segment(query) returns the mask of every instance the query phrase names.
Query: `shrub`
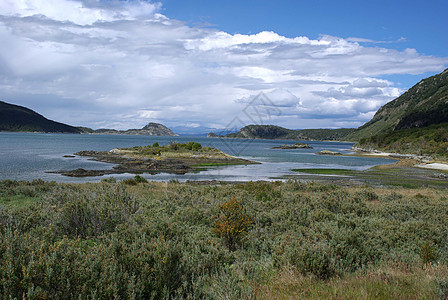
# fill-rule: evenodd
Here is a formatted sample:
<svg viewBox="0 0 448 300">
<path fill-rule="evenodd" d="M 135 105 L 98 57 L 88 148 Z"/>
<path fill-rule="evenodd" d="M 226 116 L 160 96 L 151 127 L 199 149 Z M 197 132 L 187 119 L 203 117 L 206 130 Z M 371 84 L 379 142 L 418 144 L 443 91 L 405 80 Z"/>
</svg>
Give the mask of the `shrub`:
<svg viewBox="0 0 448 300">
<path fill-rule="evenodd" d="M 432 263 L 437 259 L 437 255 L 436 250 L 433 244 L 428 241 L 425 241 L 420 247 L 420 257 L 422 261 L 425 265 L 428 265 Z"/>
<path fill-rule="evenodd" d="M 177 142 L 171 141 L 170 142 L 170 148 L 171 150 L 175 150 L 175 151 L 179 150 L 179 144 Z"/>
<path fill-rule="evenodd" d="M 299 248 L 292 262 L 303 275 L 312 274 L 316 276 L 321 279 L 328 279 L 336 274 L 336 270 L 334 260 L 331 256 L 330 248 L 322 242 L 319 242 L 314 244 L 306 244 Z"/>
<path fill-rule="evenodd" d="M 134 180 L 138 183 L 147 183 L 148 181 L 143 177 L 139 175 L 135 175 L 134 178 Z"/>
<path fill-rule="evenodd" d="M 156 143 L 153 143 L 152 147 L 160 147 L 158 142 L 154 142 Z"/>
<path fill-rule="evenodd" d="M 128 179 L 122 180 L 121 182 L 127 185 L 137 185 L 138 183 L 134 178 L 130 178 Z"/>
<path fill-rule="evenodd" d="M 110 178 L 105 178 L 101 180 L 101 182 L 110 183 L 116 183 L 116 178 L 114 177 L 108 177 Z"/>
<path fill-rule="evenodd" d="M 185 144 L 185 148 L 188 150 L 197 151 L 201 149 L 202 147 L 203 146 L 199 143 L 195 142 L 189 142 Z"/>
<path fill-rule="evenodd" d="M 215 225 L 214 232 L 218 237 L 222 238 L 225 244 L 231 252 L 236 249 L 236 246 L 240 244 L 244 236 L 253 225 L 253 218 L 245 213 L 243 207 L 240 202 L 232 198 L 231 200 L 220 205 L 219 206 L 220 214 L 217 219 Z"/>
</svg>

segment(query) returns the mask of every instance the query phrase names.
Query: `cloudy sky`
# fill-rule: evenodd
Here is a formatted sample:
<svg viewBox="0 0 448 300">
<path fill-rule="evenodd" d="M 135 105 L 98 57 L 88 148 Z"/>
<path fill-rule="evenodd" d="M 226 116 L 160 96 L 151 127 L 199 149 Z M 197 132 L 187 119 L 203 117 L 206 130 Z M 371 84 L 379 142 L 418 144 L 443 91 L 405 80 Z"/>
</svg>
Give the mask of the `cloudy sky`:
<svg viewBox="0 0 448 300">
<path fill-rule="evenodd" d="M 294 129 L 356 127 L 369 120 L 380 106 L 395 98 L 423 78 L 436 74 L 448 67 L 448 19 L 445 15 L 448 10 L 447 0 L 411 1 L 346 1 L 230 0 L 226 1 L 192 0 L 141 1 L 137 0 L 0 0 L 0 100 L 29 107 L 51 119 L 77 126 L 124 129 L 142 127 L 149 122 L 160 122 L 180 132 L 196 132 L 219 131 L 228 126 L 238 127 L 253 123 L 278 125 Z"/>
</svg>

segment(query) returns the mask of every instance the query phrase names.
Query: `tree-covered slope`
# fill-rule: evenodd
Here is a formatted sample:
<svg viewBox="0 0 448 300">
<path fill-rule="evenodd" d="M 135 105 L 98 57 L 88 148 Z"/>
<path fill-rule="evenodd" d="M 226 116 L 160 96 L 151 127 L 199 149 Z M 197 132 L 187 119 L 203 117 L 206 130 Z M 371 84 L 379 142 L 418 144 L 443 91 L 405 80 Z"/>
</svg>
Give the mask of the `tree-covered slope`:
<svg viewBox="0 0 448 300">
<path fill-rule="evenodd" d="M 0 131 L 19 132 L 42 132 L 65 133 L 81 133 L 80 129 L 61 123 L 46 119 L 46 118 L 30 109 L 21 106 L 10 104 L 0 101 Z"/>
<path fill-rule="evenodd" d="M 434 124 L 438 124 L 448 122 L 448 69 L 439 74 L 422 80 L 421 81 L 399 97 L 380 108 L 371 120 L 346 137 L 353 140 L 358 140 L 376 135 L 382 134 L 396 130 L 425 127 Z"/>
</svg>

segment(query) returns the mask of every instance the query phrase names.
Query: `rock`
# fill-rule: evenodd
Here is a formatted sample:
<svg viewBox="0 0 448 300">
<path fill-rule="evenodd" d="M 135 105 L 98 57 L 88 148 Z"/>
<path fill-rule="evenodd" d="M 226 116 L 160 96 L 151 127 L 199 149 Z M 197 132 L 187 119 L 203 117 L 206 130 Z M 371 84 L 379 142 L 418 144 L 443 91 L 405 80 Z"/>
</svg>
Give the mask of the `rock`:
<svg viewBox="0 0 448 300">
<path fill-rule="evenodd" d="M 87 170 L 80 168 L 78 168 L 78 169 L 66 171 L 62 171 L 50 172 L 60 174 L 65 176 L 74 177 L 81 177 L 100 176 L 105 175 L 106 172 L 102 170 Z"/>
<path fill-rule="evenodd" d="M 73 155 L 65 155 L 62 157 L 69 158 L 75 158 L 75 156 Z"/>
<path fill-rule="evenodd" d="M 272 149 L 313 149 L 313 147 L 306 144 L 300 143 L 296 143 L 292 145 L 285 144 L 280 146 L 277 146 L 270 148 Z"/>
<path fill-rule="evenodd" d="M 327 150 L 323 150 L 318 152 L 315 154 L 322 155 L 343 155 L 339 152 L 338 152 Z"/>
<path fill-rule="evenodd" d="M 207 138 L 215 138 L 220 137 L 220 136 L 212 132 L 210 132 L 209 134 L 208 132 Z"/>
</svg>

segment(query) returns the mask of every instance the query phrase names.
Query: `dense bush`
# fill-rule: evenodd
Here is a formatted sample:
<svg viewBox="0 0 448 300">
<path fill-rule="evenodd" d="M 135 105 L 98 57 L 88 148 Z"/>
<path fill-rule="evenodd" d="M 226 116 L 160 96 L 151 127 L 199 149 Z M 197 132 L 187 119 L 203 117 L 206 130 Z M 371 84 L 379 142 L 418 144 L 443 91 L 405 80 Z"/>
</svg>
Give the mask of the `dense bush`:
<svg viewBox="0 0 448 300">
<path fill-rule="evenodd" d="M 253 183 L 212 186 L 175 183 L 155 183 L 132 185 L 110 182 L 77 185 L 33 182 L 2 181 L 0 187 L 0 294 L 4 298 L 39 298 L 146 299 L 175 298 L 234 299 L 263 297 L 264 287 L 269 287 L 268 292 L 285 293 L 292 288 L 291 293 L 326 284 L 369 274 L 360 286 L 373 280 L 373 290 L 390 285 L 391 290 L 410 287 L 409 278 L 416 278 L 413 284 L 422 281 L 423 297 L 447 296 L 448 268 L 448 234 L 448 199 L 443 191 L 425 189 L 409 190 L 401 189 L 343 188 L 332 185 L 295 182 Z M 405 276 L 398 283 L 377 270 L 390 265 L 399 266 L 390 273 L 395 274 L 417 267 L 421 275 Z M 20 206 L 10 200 L 15 199 L 35 199 Z M 276 289 L 277 280 L 291 276 Z M 306 287 L 302 287 L 303 278 L 311 278 Z"/>
</svg>

